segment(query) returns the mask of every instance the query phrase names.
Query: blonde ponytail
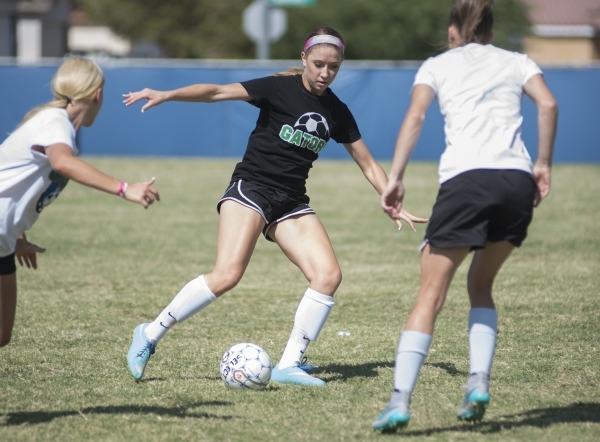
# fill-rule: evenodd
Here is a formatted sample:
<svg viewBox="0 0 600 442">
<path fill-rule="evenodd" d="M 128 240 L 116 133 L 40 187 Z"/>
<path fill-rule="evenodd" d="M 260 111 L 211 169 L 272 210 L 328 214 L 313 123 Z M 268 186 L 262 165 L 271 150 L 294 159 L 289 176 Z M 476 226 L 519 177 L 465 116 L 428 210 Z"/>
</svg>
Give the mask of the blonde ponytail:
<svg viewBox="0 0 600 442">
<path fill-rule="evenodd" d="M 81 57 L 68 57 L 61 65 L 54 76 L 51 85 L 51 90 L 54 96 L 53 100 L 32 109 L 25 115 L 19 124 L 19 127 L 42 110 L 49 108 L 67 108 L 68 105 L 79 100 L 90 101 L 94 98 L 96 91 L 104 85 L 104 75 L 100 67 L 93 61 L 87 58 Z"/>
<path fill-rule="evenodd" d="M 486 43 L 491 39 L 493 23 L 493 14 L 492 12 L 493 0 L 458 0 L 451 9 L 450 16 L 450 25 L 455 26 L 458 32 L 458 41 L 453 42 L 452 47 L 463 46 L 470 43 Z"/>
</svg>

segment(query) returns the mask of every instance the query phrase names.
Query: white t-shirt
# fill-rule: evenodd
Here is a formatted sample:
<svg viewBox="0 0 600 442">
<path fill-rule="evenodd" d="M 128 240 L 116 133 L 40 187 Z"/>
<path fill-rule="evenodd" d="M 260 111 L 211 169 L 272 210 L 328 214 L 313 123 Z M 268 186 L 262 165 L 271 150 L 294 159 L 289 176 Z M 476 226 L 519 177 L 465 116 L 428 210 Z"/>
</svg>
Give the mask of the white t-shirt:
<svg viewBox="0 0 600 442">
<path fill-rule="evenodd" d="M 0 146 L 0 258 L 14 253 L 17 237 L 32 226 L 38 218 L 41 211 L 55 199 L 66 185 L 68 180 L 55 172 L 45 154 L 32 150 L 32 146 L 38 145 L 45 147 L 59 143 L 64 143 L 72 148 L 75 156 L 79 153 L 75 143 L 75 130 L 64 109 L 50 108 L 41 111 L 12 133 Z"/>
<path fill-rule="evenodd" d="M 500 49 L 493 46 L 473 43 L 449 51 L 425 61 L 417 72 L 413 87 L 419 84 L 426 84 L 434 90 L 445 122 L 446 148 L 441 157 L 439 168 L 439 182 L 442 183 L 463 172 L 475 169 L 516 169 L 532 173 L 532 162 L 521 136 L 522 119 L 521 106 L 523 86 L 532 76 L 542 73 L 539 67 L 525 55 Z"/>
</svg>

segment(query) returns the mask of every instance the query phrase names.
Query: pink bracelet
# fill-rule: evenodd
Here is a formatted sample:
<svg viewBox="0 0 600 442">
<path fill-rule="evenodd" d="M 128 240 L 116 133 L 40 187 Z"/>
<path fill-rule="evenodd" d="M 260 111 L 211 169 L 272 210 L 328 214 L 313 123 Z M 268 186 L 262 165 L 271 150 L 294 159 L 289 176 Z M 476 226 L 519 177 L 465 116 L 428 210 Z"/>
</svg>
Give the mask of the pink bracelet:
<svg viewBox="0 0 600 442">
<path fill-rule="evenodd" d="M 120 184 L 117 194 L 117 196 L 119 196 L 125 198 L 125 194 L 127 190 L 128 184 L 129 183 L 125 182 L 121 181 Z"/>
</svg>

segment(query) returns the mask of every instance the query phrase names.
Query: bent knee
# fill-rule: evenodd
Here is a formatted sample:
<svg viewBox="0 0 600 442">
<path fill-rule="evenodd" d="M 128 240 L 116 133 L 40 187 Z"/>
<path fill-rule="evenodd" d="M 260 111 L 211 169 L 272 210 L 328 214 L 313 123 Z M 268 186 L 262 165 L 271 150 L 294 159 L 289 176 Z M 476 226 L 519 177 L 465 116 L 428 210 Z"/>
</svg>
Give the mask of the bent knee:
<svg viewBox="0 0 600 442">
<path fill-rule="evenodd" d="M 235 271 L 221 272 L 216 270 L 211 272 L 209 278 L 210 280 L 209 287 L 214 294 L 218 296 L 222 294 L 235 288 L 240 281 L 243 275 L 243 271 Z"/>
<path fill-rule="evenodd" d="M 339 266 L 331 266 L 331 267 L 320 269 L 309 280 L 311 287 L 323 294 L 333 295 L 341 283 L 342 279 L 342 273 Z"/>
</svg>

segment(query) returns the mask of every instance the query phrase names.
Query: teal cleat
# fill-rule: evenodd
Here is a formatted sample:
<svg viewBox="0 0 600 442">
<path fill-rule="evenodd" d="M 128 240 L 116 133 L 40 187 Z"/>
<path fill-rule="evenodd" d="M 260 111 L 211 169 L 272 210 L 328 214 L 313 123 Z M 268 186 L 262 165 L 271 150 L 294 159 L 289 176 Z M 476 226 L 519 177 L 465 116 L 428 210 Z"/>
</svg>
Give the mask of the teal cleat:
<svg viewBox="0 0 600 442">
<path fill-rule="evenodd" d="M 404 428 L 408 425 L 410 418 L 409 410 L 411 393 L 404 391 L 394 391 L 392 394 L 389 405 L 373 422 L 372 426 L 375 431 L 380 431 L 383 433 L 395 433 L 400 428 Z"/>
<path fill-rule="evenodd" d="M 294 366 L 283 369 L 279 369 L 278 363 L 272 370 L 271 377 L 271 381 L 282 384 L 289 384 L 305 386 L 323 387 L 327 384 L 322 380 L 314 377 L 305 372 L 303 369 L 298 366 Z"/>
<path fill-rule="evenodd" d="M 475 373 L 471 375 L 466 386 L 467 391 L 458 412 L 457 417 L 460 420 L 472 422 L 481 420 L 484 416 L 486 409 L 490 402 L 489 387 L 489 374 L 483 373 Z"/>
<path fill-rule="evenodd" d="M 155 353 L 156 344 L 147 339 L 144 330 L 150 323 L 144 323 L 139 325 L 134 329 L 132 342 L 127 356 L 128 364 L 131 373 L 136 380 L 141 380 L 144 374 L 145 367 L 148 362 L 151 355 Z"/>
</svg>

